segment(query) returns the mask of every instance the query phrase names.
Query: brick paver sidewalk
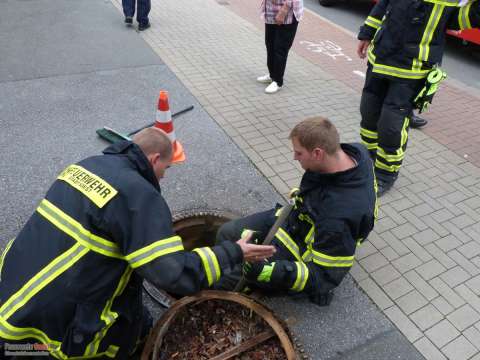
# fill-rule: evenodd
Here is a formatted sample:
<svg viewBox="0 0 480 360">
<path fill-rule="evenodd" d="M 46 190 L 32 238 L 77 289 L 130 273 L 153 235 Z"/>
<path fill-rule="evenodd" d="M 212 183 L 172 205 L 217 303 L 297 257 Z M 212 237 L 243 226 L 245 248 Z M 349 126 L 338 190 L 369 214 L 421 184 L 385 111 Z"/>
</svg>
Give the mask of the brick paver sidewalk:
<svg viewBox="0 0 480 360">
<path fill-rule="evenodd" d="M 447 84 L 436 99 L 428 118 L 435 118 L 425 132 L 412 131 L 407 157 L 396 187 L 381 200 L 380 218 L 368 242 L 359 249 L 352 274 L 367 294 L 427 359 L 480 359 L 480 168 L 478 126 L 473 122 L 479 117 L 474 109 L 479 109 L 480 99 L 458 86 Z M 365 71 L 365 65 L 354 57 L 356 42 L 351 35 L 308 11 L 302 22 L 288 63 L 284 89 L 273 96 L 263 93 L 264 86 L 255 82 L 255 78 L 266 71 L 262 25 L 255 16 L 259 0 L 162 0 L 153 3 L 151 15 L 152 27 L 142 35 L 231 138 L 283 195 L 298 184 L 302 173 L 301 168 L 292 159 L 288 134 L 293 125 L 307 116 L 322 115 L 329 117 L 339 128 L 344 142 L 358 141 L 359 114 L 358 107 L 362 80 L 357 72 Z"/>
</svg>

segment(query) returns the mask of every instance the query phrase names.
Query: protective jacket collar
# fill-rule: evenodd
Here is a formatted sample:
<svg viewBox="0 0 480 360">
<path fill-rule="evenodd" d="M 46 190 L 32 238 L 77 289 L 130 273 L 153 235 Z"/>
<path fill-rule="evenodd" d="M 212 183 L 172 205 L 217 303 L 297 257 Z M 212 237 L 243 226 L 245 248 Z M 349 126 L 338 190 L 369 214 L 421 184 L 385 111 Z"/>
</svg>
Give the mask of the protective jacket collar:
<svg viewBox="0 0 480 360">
<path fill-rule="evenodd" d="M 337 187 L 360 187 L 364 186 L 369 177 L 364 175 L 368 168 L 362 164 L 367 160 L 370 161 L 370 158 L 366 159 L 366 152 L 361 150 L 362 145 L 358 144 L 341 144 L 341 148 L 353 159 L 356 161 L 357 165 L 354 167 L 345 171 L 333 173 L 321 173 L 309 171 L 306 171 L 302 179 L 300 188 L 302 193 L 311 189 L 316 188 L 320 185 L 327 185 L 331 184 Z"/>
<path fill-rule="evenodd" d="M 125 155 L 129 160 L 135 169 L 148 181 L 154 186 L 156 190 L 160 192 L 160 188 L 159 183 L 154 173 L 152 166 L 143 152 L 140 147 L 131 141 L 121 141 L 113 144 L 104 150 L 103 149 L 103 153 L 107 155 Z"/>
</svg>

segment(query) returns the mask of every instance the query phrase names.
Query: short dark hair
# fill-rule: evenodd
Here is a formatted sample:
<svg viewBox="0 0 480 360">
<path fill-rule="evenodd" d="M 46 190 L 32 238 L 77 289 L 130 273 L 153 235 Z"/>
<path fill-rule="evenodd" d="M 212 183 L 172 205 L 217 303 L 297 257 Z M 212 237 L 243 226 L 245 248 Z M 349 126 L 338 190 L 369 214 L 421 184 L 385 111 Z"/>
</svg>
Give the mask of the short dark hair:
<svg viewBox="0 0 480 360">
<path fill-rule="evenodd" d="M 159 153 L 162 161 L 170 160 L 172 156 L 173 150 L 171 141 L 165 132 L 157 128 L 149 127 L 138 132 L 133 138 L 133 142 L 137 144 L 142 150 L 146 156 L 147 156 L 153 153 Z"/>
<path fill-rule="evenodd" d="M 307 118 L 296 125 L 289 134 L 289 139 L 296 138 L 301 146 L 312 152 L 316 147 L 323 149 L 327 154 L 332 155 L 338 151 L 340 147 L 340 141 L 338 131 L 331 121 L 326 118 L 318 116 L 318 117 Z"/>
</svg>

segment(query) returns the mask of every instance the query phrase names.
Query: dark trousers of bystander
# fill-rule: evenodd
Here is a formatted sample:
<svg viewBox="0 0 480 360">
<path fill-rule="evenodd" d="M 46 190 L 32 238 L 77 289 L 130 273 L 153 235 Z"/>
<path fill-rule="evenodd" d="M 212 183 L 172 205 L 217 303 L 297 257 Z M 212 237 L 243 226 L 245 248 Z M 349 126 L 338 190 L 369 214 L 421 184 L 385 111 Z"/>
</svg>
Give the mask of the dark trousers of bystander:
<svg viewBox="0 0 480 360">
<path fill-rule="evenodd" d="M 135 13 L 135 3 L 137 6 L 137 22 L 142 25 L 145 25 L 149 23 L 149 19 L 148 17 L 151 7 L 151 0 L 122 0 L 122 4 L 123 10 L 125 17 L 133 17 Z"/>
<path fill-rule="evenodd" d="M 265 42 L 267 53 L 267 64 L 271 79 L 276 82 L 277 82 L 278 86 L 283 86 L 283 79 L 287 61 L 288 53 L 293 43 L 296 33 L 298 25 L 298 21 L 293 16 L 293 23 L 284 25 L 269 24 L 265 24 Z"/>
</svg>

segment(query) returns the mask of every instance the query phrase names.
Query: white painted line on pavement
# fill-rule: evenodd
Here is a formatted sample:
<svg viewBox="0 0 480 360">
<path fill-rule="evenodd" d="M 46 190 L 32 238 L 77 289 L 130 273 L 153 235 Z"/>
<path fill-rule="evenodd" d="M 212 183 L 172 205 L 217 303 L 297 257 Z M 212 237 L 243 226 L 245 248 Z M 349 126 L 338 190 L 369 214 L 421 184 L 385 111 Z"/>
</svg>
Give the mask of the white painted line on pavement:
<svg viewBox="0 0 480 360">
<path fill-rule="evenodd" d="M 353 73 L 363 78 L 367 77 L 366 76 L 364 72 L 356 70 L 354 70 Z"/>
</svg>

